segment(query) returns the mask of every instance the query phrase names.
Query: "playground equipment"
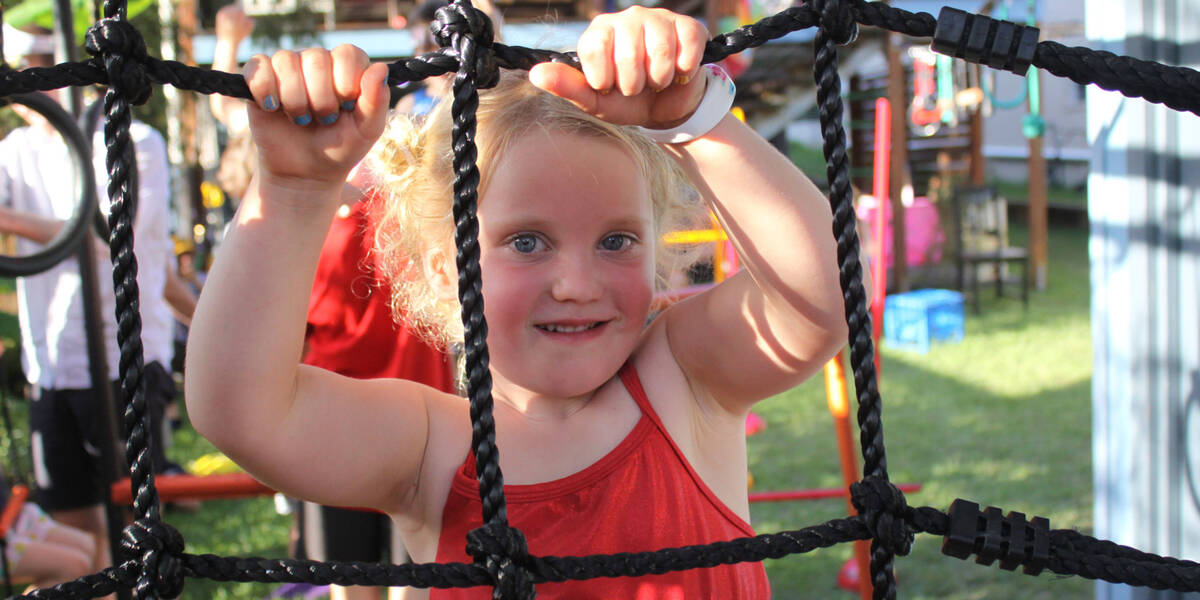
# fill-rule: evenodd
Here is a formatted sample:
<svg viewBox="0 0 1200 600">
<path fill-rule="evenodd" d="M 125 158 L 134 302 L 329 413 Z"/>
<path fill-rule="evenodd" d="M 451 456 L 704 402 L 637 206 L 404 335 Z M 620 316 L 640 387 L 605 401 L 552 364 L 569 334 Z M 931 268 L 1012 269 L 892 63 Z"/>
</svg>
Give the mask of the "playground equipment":
<svg viewBox="0 0 1200 600">
<path fill-rule="evenodd" d="M 1181 591 L 1200 591 L 1200 564 L 1146 553 L 1064 530 L 1051 530 L 1045 520 L 956 500 L 947 512 L 931 507 L 909 507 L 901 491 L 889 481 L 881 425 L 881 400 L 875 378 L 865 296 L 858 261 L 836 65 L 837 44 L 853 40 L 858 21 L 933 40 L 938 51 L 1021 73 L 1032 63 L 1082 83 L 1096 83 L 1200 115 L 1200 72 L 1037 41 L 1037 31 L 948 8 L 937 17 L 900 11 L 883 3 L 819 0 L 790 8 L 782 15 L 711 40 L 706 58 L 712 61 L 791 30 L 816 26 L 818 88 L 847 313 L 851 331 L 851 366 L 855 373 L 865 474 L 852 490 L 852 501 L 862 514 L 803 530 L 763 535 L 701 547 L 666 549 L 630 556 L 552 557 L 531 555 L 507 520 L 492 428 L 490 393 L 482 376 L 488 358 L 485 344 L 467 346 L 469 397 L 481 441 L 475 446 L 481 473 L 480 491 L 487 500 L 484 527 L 473 532 L 475 562 L 470 564 L 396 565 L 329 564 L 298 561 L 236 559 L 186 554 L 179 534 L 161 520 L 154 477 L 144 456 L 149 418 L 139 404 L 140 350 L 127 342 L 140 336 L 136 325 L 122 332 L 122 377 L 130 403 L 131 443 L 128 449 L 137 522 L 125 531 L 128 552 L 137 557 L 109 570 L 59 587 L 51 593 L 64 597 L 96 596 L 135 586 L 139 597 L 175 596 L 182 590 L 185 576 L 264 581 L 294 581 L 456 587 L 492 585 L 498 598 L 532 598 L 537 583 L 603 576 L 632 576 L 718 564 L 778 557 L 852 540 L 872 539 L 871 575 L 879 598 L 895 597 L 894 555 L 908 553 L 916 531 L 944 535 L 944 553 L 961 559 L 977 553 L 980 562 L 1037 574 L 1043 570 Z M 147 57 L 136 31 L 125 20 L 124 3 L 115 1 L 105 5 L 105 19 L 93 29 L 95 61 L 71 73 L 72 65 L 48 70 L 62 78 L 47 82 L 40 73 L 7 73 L 0 85 L 0 94 L 105 81 L 111 83 L 109 121 L 112 138 L 127 136 L 130 102 L 146 98 L 151 81 L 246 97 L 249 93 L 240 77 L 197 72 Z M 445 13 L 462 18 L 447 26 L 443 45 L 455 47 L 392 65 L 392 83 L 460 70 L 455 90 L 465 98 L 474 98 L 476 81 L 486 81 L 496 66 L 525 66 L 552 56 L 569 61 L 570 57 L 493 44 L 484 26 L 468 27 L 487 22 L 465 2 L 457 2 Z M 132 259 L 132 240 L 127 236 L 129 179 L 114 167 L 112 245 L 118 274 L 126 274 Z M 476 183 L 468 181 L 459 184 L 455 212 L 471 223 Z M 121 288 L 119 312 L 136 320 L 136 283 Z M 471 110 L 455 110 L 456 125 L 471 133 Z M 1081 56 L 1105 59 L 1108 69 L 1092 68 Z M 472 153 L 469 133 L 458 157 Z M 479 282 L 464 274 L 464 290 Z M 482 322 L 481 307 L 469 317 Z M 464 247 L 476 241 L 467 232 Z M 494 57 L 495 63 L 473 57 Z"/>
<path fill-rule="evenodd" d="M 874 287 L 871 308 L 873 320 L 873 337 L 877 345 L 883 330 L 884 307 L 887 287 L 887 265 L 885 254 L 888 246 L 885 233 L 889 223 L 888 208 L 890 204 L 889 192 L 891 139 L 891 111 L 890 102 L 885 98 L 877 98 L 875 105 L 875 134 L 873 192 L 877 207 L 874 231 L 876 252 L 872 264 L 872 275 Z M 876 372 L 881 373 L 880 354 L 876 352 L 875 359 Z M 825 378 L 831 377 L 827 370 Z"/>
</svg>

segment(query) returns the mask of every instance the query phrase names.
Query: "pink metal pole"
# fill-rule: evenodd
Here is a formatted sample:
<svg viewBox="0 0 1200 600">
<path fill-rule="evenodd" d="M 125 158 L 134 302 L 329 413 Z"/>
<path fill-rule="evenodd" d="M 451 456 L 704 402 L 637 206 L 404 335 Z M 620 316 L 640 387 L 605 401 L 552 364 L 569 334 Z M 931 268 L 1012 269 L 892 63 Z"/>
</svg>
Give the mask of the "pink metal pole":
<svg viewBox="0 0 1200 600">
<path fill-rule="evenodd" d="M 875 229 L 875 257 L 872 276 L 874 288 L 871 303 L 873 334 L 876 349 L 874 355 L 877 377 L 880 372 L 880 361 L 879 342 L 882 336 L 884 307 L 886 296 L 887 271 L 885 259 L 885 234 L 890 220 L 889 179 L 889 172 L 891 145 L 891 108 L 887 97 L 876 98 L 875 109 L 874 160 L 873 193 L 877 203 Z M 904 256 L 894 256 L 893 261 L 906 260 Z"/>
</svg>

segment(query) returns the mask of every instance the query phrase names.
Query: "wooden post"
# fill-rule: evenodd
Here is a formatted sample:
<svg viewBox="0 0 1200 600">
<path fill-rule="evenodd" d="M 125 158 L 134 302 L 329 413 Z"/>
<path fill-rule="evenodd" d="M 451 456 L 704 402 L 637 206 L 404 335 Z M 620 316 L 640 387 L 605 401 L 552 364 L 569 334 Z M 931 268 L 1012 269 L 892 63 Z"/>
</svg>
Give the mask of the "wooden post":
<svg viewBox="0 0 1200 600">
<path fill-rule="evenodd" d="M 900 58 L 901 37 L 889 32 L 885 35 L 884 45 L 888 68 L 887 96 L 896 116 L 892 120 L 891 150 L 889 194 L 892 206 L 893 262 L 892 280 L 896 291 L 905 293 L 910 288 L 907 271 L 906 256 L 906 233 L 904 208 L 902 202 L 904 187 L 911 185 L 911 175 L 909 169 L 908 146 L 909 135 L 906 116 L 908 104 L 906 72 Z"/>
<path fill-rule="evenodd" d="M 982 151 L 983 143 L 983 118 L 980 110 L 976 109 L 971 112 L 969 119 L 970 152 L 969 165 L 969 181 L 972 186 L 979 187 L 985 185 L 986 181 L 984 156 Z"/>
<path fill-rule="evenodd" d="M 178 217 L 177 234 L 190 237 L 194 223 L 203 221 L 199 185 L 203 170 L 200 164 L 200 141 L 196 111 L 197 95 L 191 92 L 184 92 L 171 86 L 163 86 L 162 91 L 167 101 L 167 150 L 172 172 L 172 201 Z M 172 0 L 159 3 L 160 22 L 164 24 L 160 51 L 162 58 L 194 66 L 194 39 L 198 26 L 196 0 Z"/>
<path fill-rule="evenodd" d="M 737 3 L 733 0 L 707 0 L 705 4 L 705 17 L 710 34 L 724 33 L 724 24 L 728 18 L 737 16 Z"/>
<path fill-rule="evenodd" d="M 1042 290 L 1046 288 L 1048 272 L 1048 213 L 1047 190 L 1047 169 L 1043 151 L 1043 136 L 1029 137 L 1028 180 L 1028 188 L 1029 202 L 1028 206 L 1029 242 L 1035 289 Z M 1029 76 L 1038 77 L 1040 72 L 1034 69 Z"/>
</svg>

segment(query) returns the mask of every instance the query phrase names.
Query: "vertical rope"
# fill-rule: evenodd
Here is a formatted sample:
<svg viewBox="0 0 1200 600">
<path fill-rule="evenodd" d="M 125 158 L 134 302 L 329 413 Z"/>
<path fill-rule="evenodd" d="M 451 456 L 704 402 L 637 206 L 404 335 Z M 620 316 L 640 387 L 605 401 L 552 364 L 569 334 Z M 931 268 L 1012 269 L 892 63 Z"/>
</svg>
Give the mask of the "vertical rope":
<svg viewBox="0 0 1200 600">
<path fill-rule="evenodd" d="M 451 141 L 454 153 L 454 192 L 453 215 L 455 223 L 459 293 L 464 329 L 465 370 L 473 429 L 472 447 L 476 460 L 484 523 L 507 523 L 506 503 L 503 493 L 503 478 L 499 465 L 499 454 L 495 444 L 495 428 L 491 390 L 492 381 L 489 369 L 489 353 L 486 343 L 487 332 L 479 257 L 477 209 L 479 176 L 475 141 L 478 100 L 475 67 L 476 55 L 479 49 L 475 41 L 466 35 L 454 35 L 452 43 L 460 58 L 460 67 L 454 79 L 451 111 L 453 122 Z"/>
<path fill-rule="evenodd" d="M 477 207 L 479 176 L 475 141 L 478 89 L 494 86 L 500 78 L 492 49 L 493 33 L 490 19 L 467 0 L 457 0 L 452 4 L 439 10 L 433 28 L 440 45 L 452 47 L 459 59 L 459 68 L 453 83 L 452 119 L 453 123 L 451 142 L 454 153 L 454 194 L 453 215 L 455 220 L 456 258 L 459 275 L 459 292 L 464 328 L 465 367 L 472 425 L 472 450 L 475 456 L 484 525 L 468 533 L 467 551 L 493 578 L 493 599 L 531 599 L 537 594 L 531 576 L 525 567 L 529 552 L 523 534 L 509 526 L 498 449 L 495 442 L 495 427 L 482 289 L 482 277 L 479 262 Z"/>
<path fill-rule="evenodd" d="M 165 562 L 174 566 L 170 585 L 164 586 L 160 566 L 166 549 L 182 551 L 182 542 L 176 532 L 170 545 L 165 541 L 169 532 L 161 522 L 160 503 L 154 484 L 154 470 L 150 447 L 152 432 L 143 376 L 144 364 L 133 226 L 137 197 L 137 186 L 133 173 L 137 158 L 129 131 L 132 120 L 131 102 L 144 102 L 151 92 L 142 66 L 137 59 L 145 57 L 145 47 L 140 35 L 126 19 L 125 0 L 106 0 L 103 7 L 104 18 L 89 32 L 88 49 L 102 58 L 110 84 L 105 96 L 105 123 L 106 165 L 110 176 L 108 190 L 110 199 L 109 240 L 116 305 L 117 339 L 120 350 L 119 369 L 122 394 L 125 400 L 126 458 L 130 468 L 134 507 L 138 526 L 125 531 L 123 547 L 131 551 L 140 551 L 141 569 L 133 590 L 136 600 L 178 595 L 182 587 L 182 575 L 178 571 L 178 561 Z"/>
<path fill-rule="evenodd" d="M 853 207 L 843 119 L 840 79 L 837 69 L 837 44 L 849 42 L 855 35 L 853 15 L 848 5 L 837 0 L 814 0 L 812 7 L 819 12 L 820 24 L 815 39 L 814 73 L 817 83 L 817 97 L 830 194 L 845 310 L 849 327 L 850 361 L 855 381 L 864 477 L 888 479 L 881 418 L 881 404 L 874 366 L 871 317 L 868 311 L 859 253 L 859 244 Z M 896 597 L 891 553 L 875 537 L 871 545 L 871 572 L 875 599 Z"/>
<path fill-rule="evenodd" d="M 117 338 L 120 349 L 119 374 L 125 405 L 125 423 L 128 434 L 126 452 L 131 471 L 135 513 L 140 518 L 161 519 L 157 494 L 153 487 L 153 467 L 148 447 L 150 436 L 149 414 L 145 405 L 145 388 L 142 372 L 144 359 L 141 338 L 141 320 L 139 312 L 139 292 L 137 284 L 137 262 L 134 250 L 133 218 L 137 191 L 132 172 L 137 158 L 129 131 L 132 121 L 131 102 L 113 80 L 104 98 L 105 120 L 106 167 L 109 173 L 108 195 L 110 199 L 109 230 L 110 257 L 113 263 L 113 279 L 116 302 Z M 101 48 L 106 70 L 110 73 L 124 71 L 126 58 L 120 53 Z M 104 5 L 105 18 L 124 21 L 125 5 L 124 0 L 107 0 Z"/>
</svg>

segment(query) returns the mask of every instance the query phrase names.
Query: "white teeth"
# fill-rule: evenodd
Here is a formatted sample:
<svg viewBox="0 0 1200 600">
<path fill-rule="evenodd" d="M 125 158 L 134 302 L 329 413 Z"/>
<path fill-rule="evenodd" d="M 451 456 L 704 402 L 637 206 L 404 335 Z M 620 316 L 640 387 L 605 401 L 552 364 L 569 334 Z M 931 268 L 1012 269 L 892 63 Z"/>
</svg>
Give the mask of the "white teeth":
<svg viewBox="0 0 1200 600">
<path fill-rule="evenodd" d="M 573 326 L 566 326 L 550 324 L 545 325 L 539 325 L 538 327 L 549 332 L 564 333 L 573 333 L 587 330 L 593 328 L 596 324 Z"/>
</svg>

